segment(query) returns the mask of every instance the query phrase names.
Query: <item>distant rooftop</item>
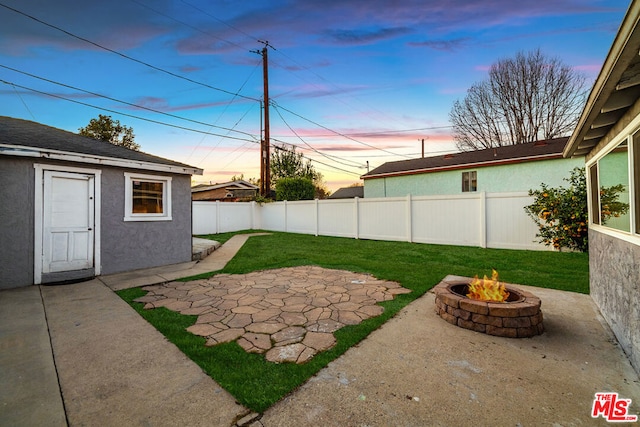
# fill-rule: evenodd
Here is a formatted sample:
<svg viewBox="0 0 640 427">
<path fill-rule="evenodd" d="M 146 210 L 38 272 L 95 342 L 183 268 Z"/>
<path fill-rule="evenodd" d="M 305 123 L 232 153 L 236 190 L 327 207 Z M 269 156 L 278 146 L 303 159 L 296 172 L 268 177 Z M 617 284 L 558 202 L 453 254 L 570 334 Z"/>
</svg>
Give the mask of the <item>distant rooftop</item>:
<svg viewBox="0 0 640 427">
<path fill-rule="evenodd" d="M 413 159 L 385 163 L 362 176 L 363 179 L 367 179 L 451 170 L 525 162 L 549 159 L 557 159 L 562 158 L 563 149 L 568 141 L 568 137 L 559 138 L 487 149 Z"/>
</svg>

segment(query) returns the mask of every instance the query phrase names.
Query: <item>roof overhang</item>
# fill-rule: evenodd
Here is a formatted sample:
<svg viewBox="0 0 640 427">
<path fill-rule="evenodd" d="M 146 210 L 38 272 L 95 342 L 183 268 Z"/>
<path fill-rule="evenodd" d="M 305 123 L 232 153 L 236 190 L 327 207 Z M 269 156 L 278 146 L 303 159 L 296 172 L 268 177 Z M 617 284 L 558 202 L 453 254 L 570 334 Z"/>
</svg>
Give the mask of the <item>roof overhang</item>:
<svg viewBox="0 0 640 427">
<path fill-rule="evenodd" d="M 0 144 L 0 155 L 40 158 L 78 163 L 93 164 L 151 171 L 189 175 L 203 175 L 203 169 L 190 167 L 132 160 L 107 157 L 78 153 L 29 147 L 14 145 Z"/>
<path fill-rule="evenodd" d="M 640 97 L 640 31 L 638 24 L 640 17 L 640 2 L 633 1 L 628 9 L 601 70 L 590 93 L 575 130 L 566 145 L 562 155 L 566 157 L 585 155 L 589 153 Z"/>
</svg>

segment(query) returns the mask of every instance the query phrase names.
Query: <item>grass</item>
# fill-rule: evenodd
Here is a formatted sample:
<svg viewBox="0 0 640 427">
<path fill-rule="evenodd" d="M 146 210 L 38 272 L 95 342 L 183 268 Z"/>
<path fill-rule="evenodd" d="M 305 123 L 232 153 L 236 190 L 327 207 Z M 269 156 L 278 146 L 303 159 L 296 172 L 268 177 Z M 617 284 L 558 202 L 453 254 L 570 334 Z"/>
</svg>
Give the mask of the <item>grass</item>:
<svg viewBox="0 0 640 427">
<path fill-rule="evenodd" d="M 186 332 L 185 328 L 196 322 L 196 316 L 184 316 L 166 309 L 143 310 L 142 305 L 131 301 L 147 292 L 137 288 L 120 291 L 117 293 L 241 403 L 255 412 L 262 412 L 303 383 L 310 377 L 380 326 L 407 304 L 422 295 L 448 274 L 467 276 L 490 274 L 492 267 L 499 271 L 501 281 L 583 293 L 588 293 L 588 254 L 488 249 L 480 248 L 361 240 L 280 233 L 268 235 L 249 239 L 237 254 L 221 272 L 235 274 L 285 267 L 308 265 L 370 273 L 380 279 L 397 281 L 414 292 L 383 303 L 384 313 L 359 324 L 345 327 L 335 332 L 337 343 L 334 348 L 318 354 L 306 364 L 276 364 L 265 361 L 264 356 L 246 353 L 236 342 L 209 347 L 204 346 L 205 339 Z M 223 242 L 237 232 L 202 236 Z"/>
</svg>

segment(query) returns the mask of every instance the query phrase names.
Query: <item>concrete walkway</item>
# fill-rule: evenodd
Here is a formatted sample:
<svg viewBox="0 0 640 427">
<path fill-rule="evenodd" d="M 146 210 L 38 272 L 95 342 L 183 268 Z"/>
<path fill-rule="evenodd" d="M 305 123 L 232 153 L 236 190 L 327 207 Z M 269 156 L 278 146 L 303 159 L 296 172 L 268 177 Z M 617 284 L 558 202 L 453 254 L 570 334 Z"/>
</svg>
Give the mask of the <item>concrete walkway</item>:
<svg viewBox="0 0 640 427">
<path fill-rule="evenodd" d="M 152 284 L 222 269 L 248 239 L 251 235 L 236 235 L 204 260 L 101 277 L 87 282 L 61 286 L 36 286 L 0 291 L 0 426 L 34 426 L 97 425 L 104 426 L 147 425 L 232 426 L 250 411 L 236 403 L 234 398 L 216 383 L 115 294 L 112 290 Z"/>
<path fill-rule="evenodd" d="M 230 259 L 246 237 L 238 236 L 197 264 L 141 272 L 65 286 L 37 286 L 0 292 L 0 425 L 17 426 L 84 425 L 117 426 L 205 425 L 230 427 L 235 425 L 266 426 L 477 426 L 564 426 L 609 425 L 603 418 L 591 418 L 592 403 L 596 392 L 617 392 L 621 398 L 631 399 L 630 414 L 640 413 L 640 381 L 589 296 L 538 288 L 522 287 L 541 298 L 546 333 L 530 339 L 513 339 L 489 336 L 453 326 L 434 314 L 434 294 L 428 293 L 404 308 L 399 314 L 263 414 L 251 414 L 108 288 L 148 285 L 221 268 Z"/>
</svg>

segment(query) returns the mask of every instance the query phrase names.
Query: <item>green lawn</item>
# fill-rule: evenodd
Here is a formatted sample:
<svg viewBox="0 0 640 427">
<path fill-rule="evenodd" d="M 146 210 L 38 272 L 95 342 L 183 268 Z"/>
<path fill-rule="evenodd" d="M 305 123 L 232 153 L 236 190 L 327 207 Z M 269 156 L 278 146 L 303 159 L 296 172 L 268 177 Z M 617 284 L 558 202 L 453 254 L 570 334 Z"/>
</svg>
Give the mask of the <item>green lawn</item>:
<svg viewBox="0 0 640 427">
<path fill-rule="evenodd" d="M 338 342 L 335 347 L 319 354 L 304 365 L 269 363 L 262 355 L 248 354 L 236 342 L 212 347 L 204 347 L 205 339 L 186 332 L 185 328 L 194 323 L 197 316 L 186 316 L 164 309 L 143 310 L 142 305 L 131 301 L 146 293 L 138 288 L 120 291 L 119 295 L 125 300 L 241 403 L 256 412 L 262 412 L 303 383 L 318 371 L 368 335 L 410 302 L 422 295 L 448 274 L 464 276 L 491 275 L 492 267 L 499 272 L 501 281 L 584 293 L 588 293 L 588 255 L 583 253 L 568 253 L 487 249 L 467 247 L 375 241 L 281 233 L 274 232 L 270 236 L 251 237 L 221 273 L 241 274 L 259 270 L 306 265 L 370 273 L 380 279 L 393 280 L 414 291 L 380 304 L 386 309 L 382 315 L 367 320 L 358 325 L 344 327 L 335 333 Z M 205 236 L 223 243 L 237 232 Z"/>
</svg>

